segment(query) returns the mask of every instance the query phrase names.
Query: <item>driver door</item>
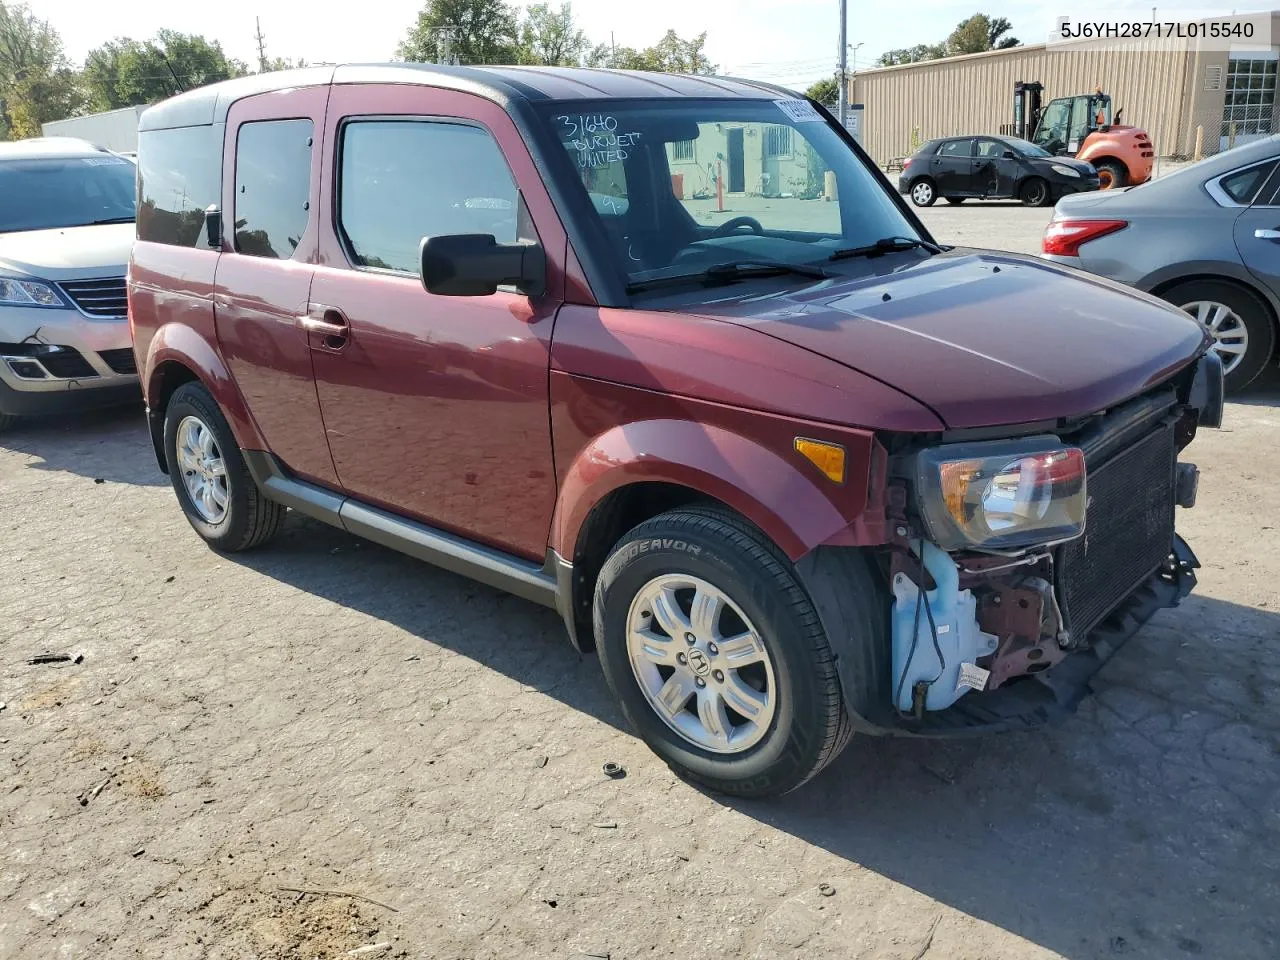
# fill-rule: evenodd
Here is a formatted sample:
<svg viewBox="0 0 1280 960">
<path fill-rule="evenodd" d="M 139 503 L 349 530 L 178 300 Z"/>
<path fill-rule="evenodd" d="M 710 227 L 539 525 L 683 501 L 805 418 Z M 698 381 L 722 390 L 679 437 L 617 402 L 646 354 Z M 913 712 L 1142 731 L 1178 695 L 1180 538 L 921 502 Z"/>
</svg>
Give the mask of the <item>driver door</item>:
<svg viewBox="0 0 1280 960">
<path fill-rule="evenodd" d="M 991 139 L 978 139 L 976 154 L 974 161 L 973 189 L 981 196 L 994 197 L 1009 197 L 1013 195 L 1014 185 L 1017 179 L 1018 160 L 1004 157 L 1011 149 L 1007 144 Z"/>
<path fill-rule="evenodd" d="M 320 259 L 311 288 L 309 344 L 326 435 L 341 485 L 350 496 L 536 561 L 544 559 L 556 493 L 549 422 L 549 350 L 554 320 L 562 299 L 566 237 L 521 137 L 501 107 L 472 95 L 422 86 L 334 85 L 325 125 L 325 164 L 320 193 Z M 534 298 L 503 287 L 490 296 L 461 297 L 427 294 L 419 277 L 419 243 L 425 235 L 491 233 L 498 241 L 535 240 L 543 246 L 547 263 L 546 294 Z"/>
</svg>

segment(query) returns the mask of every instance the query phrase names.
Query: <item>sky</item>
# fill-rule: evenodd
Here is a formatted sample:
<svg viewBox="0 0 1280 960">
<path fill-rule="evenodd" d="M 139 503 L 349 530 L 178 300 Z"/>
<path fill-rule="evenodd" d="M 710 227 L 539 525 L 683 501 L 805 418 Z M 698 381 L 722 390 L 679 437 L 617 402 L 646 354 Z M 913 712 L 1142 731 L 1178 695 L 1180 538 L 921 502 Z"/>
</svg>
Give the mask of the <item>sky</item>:
<svg viewBox="0 0 1280 960">
<path fill-rule="evenodd" d="M 323 0 L 221 0 L 205 4 L 182 4 L 169 0 L 129 0 L 124 4 L 95 0 L 27 0 L 33 10 L 60 32 L 70 57 L 79 63 L 90 49 L 116 36 L 146 39 L 163 27 L 218 40 L 229 55 L 251 64 L 256 61 L 255 17 L 260 18 L 268 55 L 304 59 L 313 62 L 364 62 L 389 60 L 422 6 L 422 0 L 358 0 L 331 14 L 322 8 Z M 673 27 L 685 39 L 706 31 L 708 55 L 721 73 L 801 87 L 834 72 L 838 51 L 838 0 L 573 0 L 574 17 L 592 42 L 647 47 Z M 884 50 L 943 40 L 958 23 L 977 11 L 1010 19 L 1014 35 L 1026 43 L 1044 42 L 1055 16 L 1068 13 L 1081 20 L 1094 13 L 1113 19 L 1126 8 L 1149 19 L 1151 2 L 1076 0 L 1071 4 L 1047 4 L 1035 0 L 901 0 L 848 0 L 848 36 L 852 68 L 870 66 Z M 1242 0 L 1228 4 L 1170 0 L 1157 6 L 1161 20 L 1181 9 L 1184 15 L 1270 9 L 1276 0 Z"/>
</svg>

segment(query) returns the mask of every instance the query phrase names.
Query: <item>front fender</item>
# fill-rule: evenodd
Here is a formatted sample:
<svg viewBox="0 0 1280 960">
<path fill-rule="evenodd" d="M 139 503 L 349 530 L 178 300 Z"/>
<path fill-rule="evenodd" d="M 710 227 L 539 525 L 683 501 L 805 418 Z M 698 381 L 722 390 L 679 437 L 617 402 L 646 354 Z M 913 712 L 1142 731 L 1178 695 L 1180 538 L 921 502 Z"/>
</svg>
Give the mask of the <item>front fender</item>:
<svg viewBox="0 0 1280 960">
<path fill-rule="evenodd" d="M 189 326 L 181 323 L 167 323 L 158 328 L 149 345 L 141 377 L 150 416 L 163 419 L 164 409 L 157 409 L 167 375 L 168 365 L 177 364 L 190 370 L 211 394 L 224 414 L 241 449 L 266 449 L 265 443 L 216 345 Z"/>
<path fill-rule="evenodd" d="M 874 461 L 883 469 L 883 451 L 869 434 L 859 434 L 864 443 L 852 443 L 849 435 L 841 438 L 847 450 L 846 484 L 838 487 L 803 462 L 793 462 L 760 441 L 721 426 L 691 420 L 651 419 L 612 427 L 587 442 L 564 471 L 552 526 L 552 546 L 562 557 L 573 558 L 583 526 L 594 508 L 608 495 L 624 485 L 657 481 L 688 488 L 720 501 L 755 524 L 794 561 L 820 544 L 883 538 L 882 524 L 867 515 L 870 464 Z"/>
</svg>

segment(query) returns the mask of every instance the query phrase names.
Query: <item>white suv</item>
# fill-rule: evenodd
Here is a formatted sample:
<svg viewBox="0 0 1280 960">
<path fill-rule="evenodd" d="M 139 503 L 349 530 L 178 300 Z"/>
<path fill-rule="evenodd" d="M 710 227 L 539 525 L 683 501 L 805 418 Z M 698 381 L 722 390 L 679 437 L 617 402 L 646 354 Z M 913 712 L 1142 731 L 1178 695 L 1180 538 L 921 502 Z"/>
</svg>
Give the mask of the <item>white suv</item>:
<svg viewBox="0 0 1280 960">
<path fill-rule="evenodd" d="M 0 429 L 10 425 L 16 417 L 79 410 L 141 399 L 127 318 L 125 274 L 135 230 L 135 166 L 132 162 L 79 139 L 49 138 L 0 144 L 0 343 Z"/>
</svg>

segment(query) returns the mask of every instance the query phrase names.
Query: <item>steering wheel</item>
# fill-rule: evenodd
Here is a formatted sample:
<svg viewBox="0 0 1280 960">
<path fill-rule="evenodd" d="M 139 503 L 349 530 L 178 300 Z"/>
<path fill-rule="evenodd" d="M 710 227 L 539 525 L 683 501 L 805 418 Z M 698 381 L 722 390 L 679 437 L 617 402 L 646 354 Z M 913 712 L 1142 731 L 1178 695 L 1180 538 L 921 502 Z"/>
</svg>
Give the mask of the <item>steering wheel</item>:
<svg viewBox="0 0 1280 960">
<path fill-rule="evenodd" d="M 759 221 L 749 216 L 738 216 L 722 224 L 710 235 L 715 238 L 728 236 L 743 227 L 748 227 L 755 235 L 763 235 L 763 228 Z"/>
</svg>

